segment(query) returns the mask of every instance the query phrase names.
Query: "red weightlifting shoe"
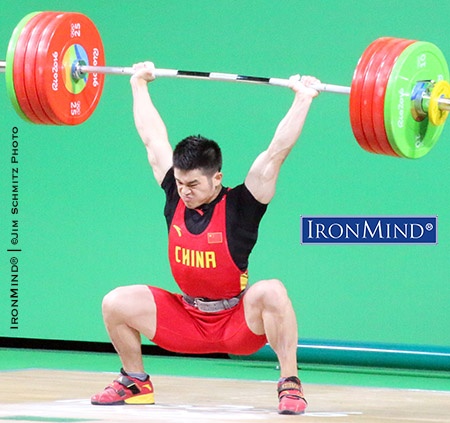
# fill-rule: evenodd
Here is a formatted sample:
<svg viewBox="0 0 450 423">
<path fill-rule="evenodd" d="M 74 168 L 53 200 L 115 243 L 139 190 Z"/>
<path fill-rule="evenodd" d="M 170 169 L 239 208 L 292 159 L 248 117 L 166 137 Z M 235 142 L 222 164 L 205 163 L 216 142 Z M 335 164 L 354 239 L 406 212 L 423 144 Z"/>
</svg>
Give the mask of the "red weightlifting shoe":
<svg viewBox="0 0 450 423">
<path fill-rule="evenodd" d="M 142 405 L 145 404 L 154 404 L 154 392 L 152 383 L 149 377 L 144 381 L 141 381 L 135 378 L 128 376 L 121 368 L 121 375 L 108 386 L 100 393 L 91 397 L 91 404 L 96 405 L 113 405 L 136 404 Z"/>
<path fill-rule="evenodd" d="M 304 396 L 301 383 L 298 377 L 292 376 L 293 377 L 281 378 L 278 383 L 278 393 L 279 403 L 278 410 L 279 414 L 303 414 L 307 406 L 307 402 Z"/>
</svg>

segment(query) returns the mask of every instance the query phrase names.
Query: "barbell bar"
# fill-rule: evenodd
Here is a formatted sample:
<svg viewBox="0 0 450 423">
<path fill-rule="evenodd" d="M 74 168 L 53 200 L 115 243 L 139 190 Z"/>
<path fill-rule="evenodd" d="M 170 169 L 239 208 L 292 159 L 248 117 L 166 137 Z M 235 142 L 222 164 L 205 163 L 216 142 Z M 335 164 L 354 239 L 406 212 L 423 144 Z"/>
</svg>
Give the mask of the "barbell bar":
<svg viewBox="0 0 450 423">
<path fill-rule="evenodd" d="M 418 158 L 428 153 L 438 140 L 450 109 L 450 90 L 448 65 L 441 51 L 433 44 L 427 42 L 390 37 L 382 37 L 371 43 L 360 57 L 353 75 L 351 87 L 329 84 L 320 84 L 313 87 L 319 91 L 349 95 L 350 122 L 354 136 L 361 147 L 372 153 L 409 158 Z M 104 86 L 104 75 L 134 75 L 134 67 L 118 67 L 106 66 L 102 41 L 99 33 L 93 22 L 84 14 L 73 12 L 34 12 L 25 16 L 15 28 L 9 43 L 6 60 L 0 61 L 0 71 L 6 74 L 6 84 L 9 97 L 17 113 L 28 122 L 55 125 L 75 125 L 83 123 L 91 116 L 98 104 Z M 156 68 L 155 77 L 202 79 L 289 87 L 290 79 L 258 77 L 227 73 L 190 71 Z"/>
<path fill-rule="evenodd" d="M 202 79 L 207 79 L 217 81 L 239 82 L 243 83 L 262 84 L 284 87 L 288 87 L 290 83 L 289 79 L 266 77 L 259 77 L 227 73 L 190 71 L 172 69 L 156 68 L 154 74 L 156 78 L 164 77 L 173 78 Z M 84 65 L 80 63 L 73 63 L 73 78 L 77 80 L 83 78 L 84 74 L 92 73 L 96 73 L 116 75 L 127 75 L 132 76 L 136 70 L 132 67 L 95 66 Z M 340 94 L 350 94 L 350 87 L 345 86 L 320 83 L 311 87 L 322 92 L 328 92 Z M 5 72 L 6 65 L 6 61 L 0 61 L 0 72 Z M 449 110 L 450 108 L 450 99 L 449 101 Z"/>
<path fill-rule="evenodd" d="M 164 77 L 173 78 L 202 79 L 206 79 L 214 81 L 237 82 L 255 84 L 263 84 L 284 87 L 288 87 L 291 83 L 289 79 L 261 77 L 227 73 L 209 72 L 190 71 L 171 69 L 156 68 L 154 74 L 156 78 Z M 104 74 L 123 75 L 133 75 L 136 70 L 132 67 L 91 66 L 75 63 L 73 74 L 74 78 L 80 78 L 83 74 L 96 72 Z M 323 91 L 341 94 L 350 94 L 350 87 L 328 84 L 318 84 L 312 87 L 319 91 Z"/>
</svg>

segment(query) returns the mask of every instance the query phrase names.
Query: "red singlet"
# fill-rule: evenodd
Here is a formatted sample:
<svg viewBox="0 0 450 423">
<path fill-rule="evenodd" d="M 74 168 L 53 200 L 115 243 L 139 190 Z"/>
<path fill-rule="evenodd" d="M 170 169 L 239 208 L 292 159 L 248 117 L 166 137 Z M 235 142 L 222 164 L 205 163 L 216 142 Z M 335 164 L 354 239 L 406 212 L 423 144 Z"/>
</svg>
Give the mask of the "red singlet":
<svg viewBox="0 0 450 423">
<path fill-rule="evenodd" d="M 186 208 L 183 202 L 179 200 L 169 231 L 169 259 L 173 275 L 181 290 L 189 296 L 213 299 L 228 299 L 238 295 L 247 285 L 247 271 L 243 272 L 236 266 L 229 252 L 226 231 L 226 194 L 215 206 L 211 220 L 205 230 L 200 234 L 196 235 L 189 232 L 185 224 L 184 215 Z M 150 287 L 157 306 L 157 329 L 153 342 L 168 350 L 183 353 L 227 353 L 239 355 L 252 354 L 267 343 L 266 335 L 255 335 L 247 326 L 244 314 L 243 299 L 234 308 L 215 313 L 205 313 L 187 304 L 180 294 L 174 294 L 155 287 Z"/>
<path fill-rule="evenodd" d="M 225 194 L 215 206 L 212 217 L 209 224 L 203 232 L 197 235 L 190 233 L 185 224 L 184 217 L 186 208 L 183 202 L 179 200 L 169 231 L 169 259 L 173 276 L 182 291 L 190 296 L 212 299 L 226 299 L 236 296 L 246 288 L 248 279 L 247 271 L 241 271 L 234 262 L 229 252 L 226 231 L 225 216 L 227 195 Z"/>
</svg>

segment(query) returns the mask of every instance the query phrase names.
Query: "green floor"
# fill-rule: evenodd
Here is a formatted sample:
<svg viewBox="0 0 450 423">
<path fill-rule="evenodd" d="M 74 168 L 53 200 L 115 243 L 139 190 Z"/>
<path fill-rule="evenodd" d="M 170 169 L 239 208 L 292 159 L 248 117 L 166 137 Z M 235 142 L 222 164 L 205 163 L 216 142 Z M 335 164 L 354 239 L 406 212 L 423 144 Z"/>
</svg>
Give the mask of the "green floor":
<svg viewBox="0 0 450 423">
<path fill-rule="evenodd" d="M 450 372 L 430 372 L 411 370 L 379 369 L 336 366 L 308 365 L 301 368 L 300 375 L 304 384 L 323 384 L 418 389 L 450 391 Z M 144 356 L 144 363 L 149 374 L 179 376 L 260 380 L 277 380 L 279 373 L 277 369 L 277 363 L 268 361 L 256 361 L 232 359 L 219 359 L 180 357 Z M 11 371 L 25 369 L 45 369 L 68 370 L 100 372 L 117 372 L 120 367 L 120 362 L 116 354 L 16 349 L 8 349 L 0 348 L 0 371 Z"/>
</svg>

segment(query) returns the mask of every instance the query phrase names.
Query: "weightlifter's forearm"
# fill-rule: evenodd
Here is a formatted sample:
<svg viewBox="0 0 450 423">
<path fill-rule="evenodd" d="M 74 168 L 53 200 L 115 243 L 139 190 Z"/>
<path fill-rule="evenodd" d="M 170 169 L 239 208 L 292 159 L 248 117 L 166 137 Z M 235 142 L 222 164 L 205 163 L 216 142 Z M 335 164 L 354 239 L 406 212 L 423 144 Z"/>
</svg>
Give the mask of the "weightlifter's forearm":
<svg viewBox="0 0 450 423">
<path fill-rule="evenodd" d="M 147 148 L 151 147 L 151 144 L 162 140 L 166 141 L 168 137 L 166 127 L 159 113 L 153 103 L 149 94 L 147 83 L 144 79 L 136 79 L 132 78 L 131 82 L 133 97 L 133 110 L 135 125 L 140 136 Z"/>
<path fill-rule="evenodd" d="M 293 103 L 287 113 L 278 125 L 271 143 L 268 150 L 270 154 L 274 156 L 281 155 L 283 161 L 297 141 L 301 133 L 304 123 L 312 102 L 312 97 L 300 93 L 296 93 Z"/>
</svg>

